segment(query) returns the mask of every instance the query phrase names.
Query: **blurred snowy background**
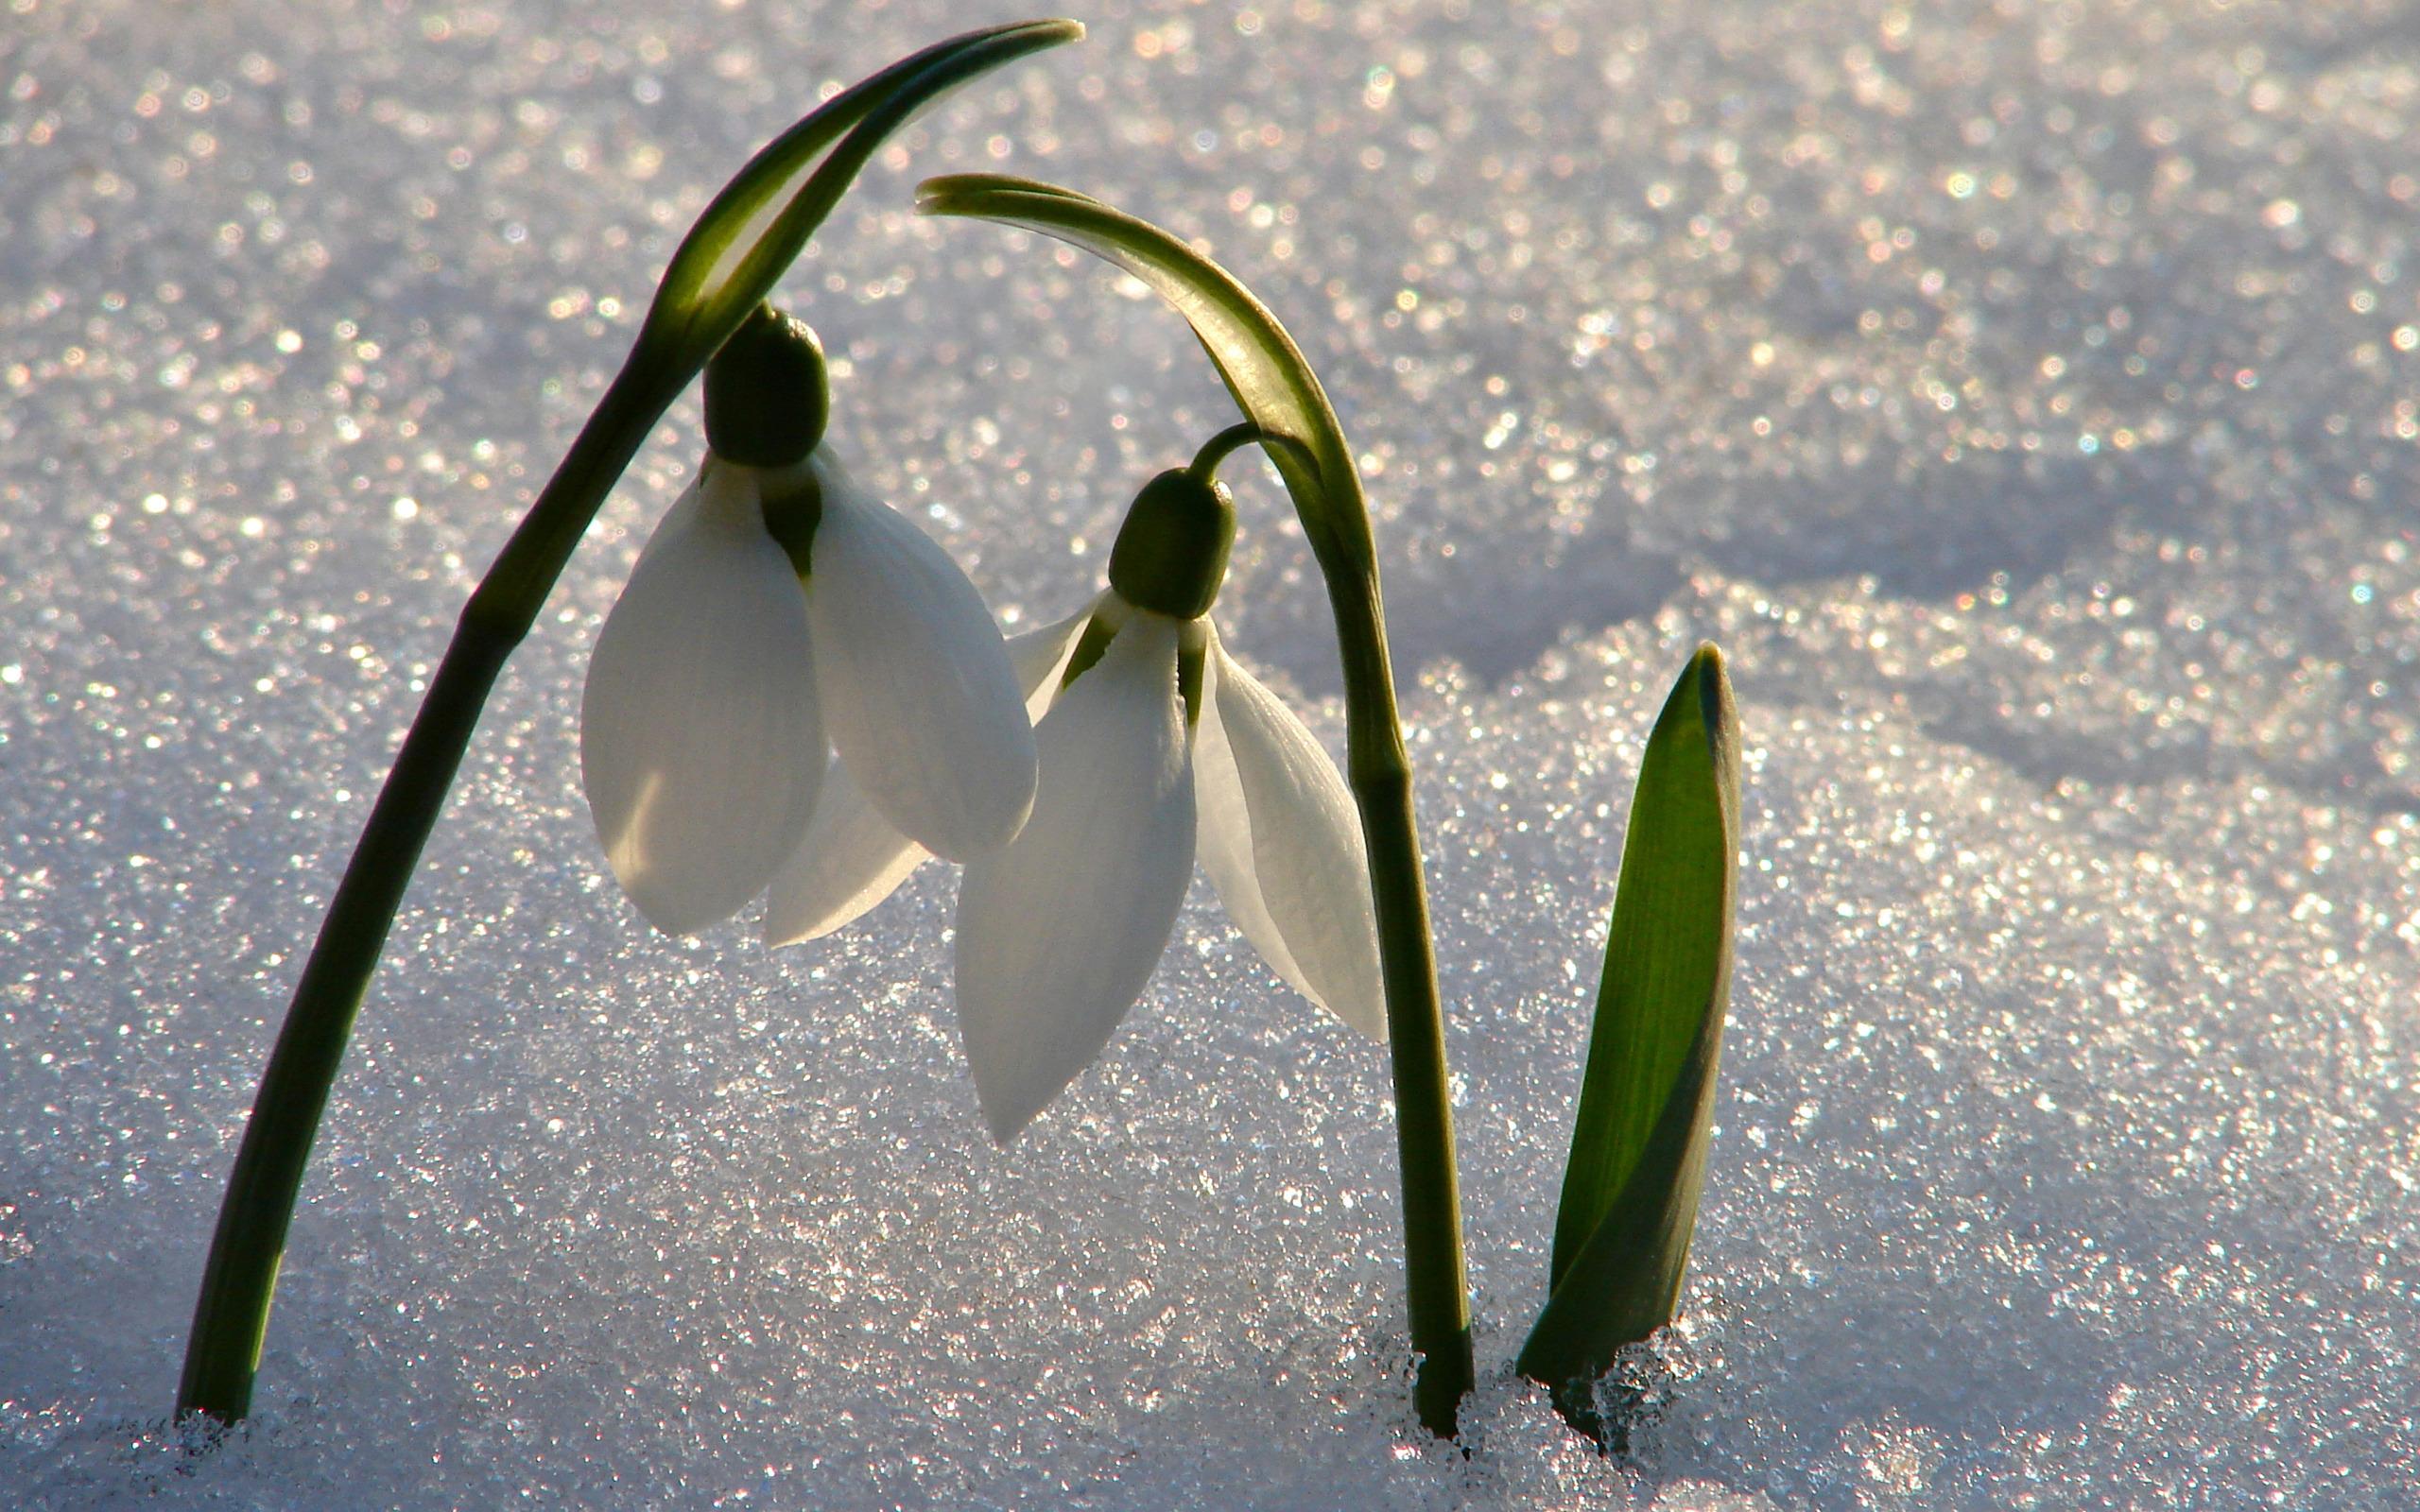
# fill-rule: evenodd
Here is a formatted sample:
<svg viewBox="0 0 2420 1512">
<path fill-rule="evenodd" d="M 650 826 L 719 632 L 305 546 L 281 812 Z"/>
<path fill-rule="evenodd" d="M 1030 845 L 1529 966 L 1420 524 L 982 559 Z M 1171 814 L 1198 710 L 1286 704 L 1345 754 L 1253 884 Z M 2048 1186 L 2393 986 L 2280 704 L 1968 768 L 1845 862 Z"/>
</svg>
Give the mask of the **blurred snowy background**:
<svg viewBox="0 0 2420 1512">
<path fill-rule="evenodd" d="M 907 213 L 916 177 L 975 166 L 1052 177 L 1196 234 L 1284 316 L 1328 380 L 1374 498 L 1438 902 L 1484 1381 L 1463 1458 L 1409 1431 L 1384 1057 L 1286 994 L 1200 887 L 1154 988 L 1099 1066 L 1010 1151 L 987 1142 L 953 1035 L 945 937 L 956 880 L 938 866 L 843 936 L 772 955 L 740 924 L 685 942 L 651 935 L 606 877 L 576 784 L 575 707 L 595 625 L 700 452 L 694 398 L 640 457 L 500 687 L 406 906 L 320 1140 L 246 1436 L 197 1461 L 163 1435 L 209 1223 L 301 952 L 465 594 L 622 357 L 665 256 L 717 183 L 822 92 L 1012 5 L 4 2 L 0 111 L 0 1502 L 27 1507 L 2406 1507 L 2420 1467 L 2411 1383 L 2420 1344 L 2420 25 L 2402 5 L 1102 0 L 1087 44 L 1013 66 L 927 118 L 871 172 L 786 287 L 839 357 L 836 434 L 856 467 L 958 552 L 1004 618 L 1060 615 L 1091 591 L 1130 493 L 1230 416 L 1181 323 L 1094 263 L 1028 237 Z M 1534 1310 L 1628 788 L 1651 712 L 1698 637 L 1730 650 L 1747 727 L 1750 865 L 1715 1159 L 1691 1284 L 1632 1465 L 1590 1454 L 1507 1369 Z M 1305 551 L 1270 477 L 1248 467 L 1227 637 L 1337 739 L 1337 673 Z"/>
</svg>

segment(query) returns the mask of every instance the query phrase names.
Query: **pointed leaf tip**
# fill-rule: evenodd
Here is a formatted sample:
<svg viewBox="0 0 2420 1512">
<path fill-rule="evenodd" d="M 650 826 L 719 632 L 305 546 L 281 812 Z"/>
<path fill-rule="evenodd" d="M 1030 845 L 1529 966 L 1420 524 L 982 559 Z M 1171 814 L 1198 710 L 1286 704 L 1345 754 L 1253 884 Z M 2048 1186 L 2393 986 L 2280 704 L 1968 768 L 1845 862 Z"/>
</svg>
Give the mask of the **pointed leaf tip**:
<svg viewBox="0 0 2420 1512">
<path fill-rule="evenodd" d="M 1720 756 L 1721 748 L 1733 743 L 1732 738 L 1735 716 L 1733 695 L 1725 659 L 1717 644 L 1704 641 L 1692 656 L 1684 677 L 1694 688 L 1699 706 L 1700 718 Z"/>
</svg>

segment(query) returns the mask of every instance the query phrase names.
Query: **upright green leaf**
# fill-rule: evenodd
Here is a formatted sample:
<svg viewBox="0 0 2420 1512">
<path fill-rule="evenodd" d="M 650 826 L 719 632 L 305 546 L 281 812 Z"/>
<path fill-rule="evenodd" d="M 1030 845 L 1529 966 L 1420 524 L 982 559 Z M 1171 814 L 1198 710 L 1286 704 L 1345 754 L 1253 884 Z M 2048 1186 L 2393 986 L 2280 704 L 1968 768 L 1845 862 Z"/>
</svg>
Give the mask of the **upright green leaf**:
<svg viewBox="0 0 2420 1512">
<path fill-rule="evenodd" d="M 1553 1389 L 1558 1406 L 1576 1428 L 1601 1439 L 1605 1430 L 1593 1408 L 1593 1387 L 1620 1346 L 1645 1338 L 1669 1320 L 1678 1298 L 1701 1194 L 1731 971 L 1740 811 L 1737 738 L 1731 691 L 1719 651 L 1708 644 L 1696 652 L 1665 703 L 1643 759 L 1630 819 L 1552 1254 L 1549 1300 L 1518 1358 L 1519 1370 Z"/>
</svg>

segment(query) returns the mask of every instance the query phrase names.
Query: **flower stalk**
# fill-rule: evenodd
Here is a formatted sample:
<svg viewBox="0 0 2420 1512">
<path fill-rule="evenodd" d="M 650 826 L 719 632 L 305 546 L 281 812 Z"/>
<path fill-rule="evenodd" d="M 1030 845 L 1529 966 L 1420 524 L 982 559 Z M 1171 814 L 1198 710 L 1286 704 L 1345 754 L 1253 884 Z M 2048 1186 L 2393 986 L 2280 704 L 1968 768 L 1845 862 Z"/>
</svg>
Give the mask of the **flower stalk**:
<svg viewBox="0 0 2420 1512">
<path fill-rule="evenodd" d="M 1474 1377 L 1451 1107 L 1440 1002 L 1407 754 L 1397 713 L 1367 505 L 1332 406 L 1293 340 L 1272 314 L 1228 272 L 1165 231 L 1071 190 L 997 175 L 957 175 L 927 180 L 918 194 L 924 212 L 990 219 L 1063 239 L 1103 257 L 1152 287 L 1185 316 L 1275 464 L 1292 498 L 1325 582 L 1339 638 L 1346 698 L 1348 779 L 1365 836 L 1375 913 L 1396 1108 L 1409 1333 L 1420 1362 L 1414 1398 L 1424 1426 L 1449 1438 Z"/>
<path fill-rule="evenodd" d="M 247 1416 L 283 1253 L 310 1148 L 385 939 L 498 672 L 528 628 L 598 507 L 664 412 L 772 287 L 883 141 L 922 105 L 970 77 L 1019 57 L 1083 35 L 1076 22 L 1041 20 L 968 33 L 915 54 L 828 101 L 769 144 L 717 196 L 676 253 L 625 366 L 469 602 L 348 866 L 299 982 L 246 1126 L 206 1264 L 175 1411 L 230 1425 Z"/>
<path fill-rule="evenodd" d="M 376 962 L 423 847 L 444 803 L 484 702 L 508 657 L 524 636 L 585 524 L 681 386 L 657 373 L 627 369 L 609 390 L 538 501 L 466 608 L 330 905 L 268 1064 L 235 1160 L 202 1279 L 180 1388 L 177 1417 L 199 1414 L 228 1424 L 246 1417 L 291 1216 L 316 1132 Z"/>
</svg>

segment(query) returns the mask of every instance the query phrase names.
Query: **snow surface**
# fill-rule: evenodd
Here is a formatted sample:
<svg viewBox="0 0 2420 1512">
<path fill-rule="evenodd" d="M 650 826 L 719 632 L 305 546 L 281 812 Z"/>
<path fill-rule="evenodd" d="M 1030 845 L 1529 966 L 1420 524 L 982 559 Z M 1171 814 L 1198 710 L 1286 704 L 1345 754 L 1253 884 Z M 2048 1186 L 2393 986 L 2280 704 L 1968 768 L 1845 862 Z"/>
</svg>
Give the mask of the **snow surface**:
<svg viewBox="0 0 2420 1512">
<path fill-rule="evenodd" d="M 298 957 L 465 593 L 616 366 L 676 235 L 747 152 L 827 90 L 945 32 L 1023 13 L 1005 5 L 7 2 L 0 77 L 0 1501 L 34 1507 L 2406 1507 L 2420 1471 L 2412 1393 L 2420 1275 L 2420 31 L 2398 5 L 1262 2 L 1096 6 L 1091 42 L 977 84 L 882 159 L 786 287 L 841 357 L 837 434 L 856 467 L 955 550 L 1005 618 L 1060 615 L 1094 587 L 1124 501 L 1230 416 L 1182 325 L 1135 287 L 1046 242 L 907 212 L 916 176 L 981 166 L 1053 177 L 1196 233 L 1285 316 L 1332 387 L 1375 501 L 1437 902 L 1484 1376 L 1462 1456 L 1409 1428 L 1384 1057 L 1285 993 L 1198 887 L 1155 987 L 1096 1070 L 1007 1152 L 985 1139 L 954 1036 L 942 867 L 835 940 L 771 955 L 738 923 L 683 942 L 651 935 L 607 879 L 576 786 L 576 694 L 598 617 L 700 453 L 694 398 L 639 459 L 499 689 L 403 917 L 322 1134 L 247 1435 L 198 1459 L 163 1431 L 210 1221 Z M 1731 652 L 1747 730 L 1751 855 L 1718 1140 L 1691 1280 L 1630 1464 L 1590 1453 L 1508 1369 L 1534 1310 L 1627 791 L 1651 713 L 1699 636 Z M 1305 551 L 1271 481 L 1246 468 L 1227 638 L 1337 739 L 1338 681 Z"/>
</svg>

